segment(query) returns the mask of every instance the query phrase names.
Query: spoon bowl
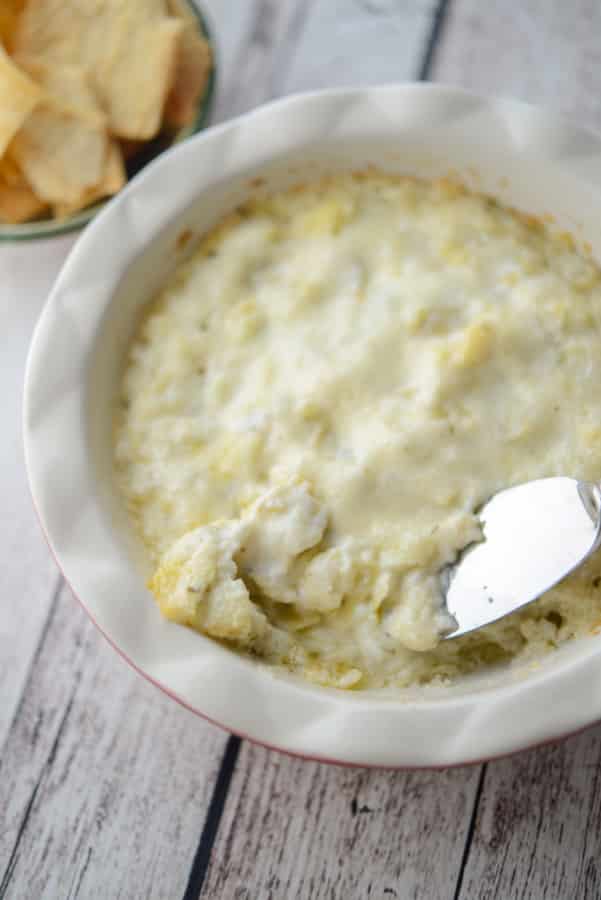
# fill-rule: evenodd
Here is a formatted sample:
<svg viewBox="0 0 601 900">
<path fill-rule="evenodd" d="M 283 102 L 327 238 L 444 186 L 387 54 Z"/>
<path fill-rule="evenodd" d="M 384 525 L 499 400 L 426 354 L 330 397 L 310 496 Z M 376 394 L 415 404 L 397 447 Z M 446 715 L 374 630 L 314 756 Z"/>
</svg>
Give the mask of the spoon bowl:
<svg viewBox="0 0 601 900">
<path fill-rule="evenodd" d="M 440 579 L 448 611 L 456 622 L 456 628 L 444 635 L 444 639 L 452 639 L 490 624 L 512 613 L 535 600 L 581 565 L 601 545 L 601 488 L 596 484 L 565 477 L 552 477 L 529 482 L 498 492 L 481 509 L 479 515 L 483 533 L 483 540 L 466 548 L 455 563 L 441 571 Z"/>
</svg>

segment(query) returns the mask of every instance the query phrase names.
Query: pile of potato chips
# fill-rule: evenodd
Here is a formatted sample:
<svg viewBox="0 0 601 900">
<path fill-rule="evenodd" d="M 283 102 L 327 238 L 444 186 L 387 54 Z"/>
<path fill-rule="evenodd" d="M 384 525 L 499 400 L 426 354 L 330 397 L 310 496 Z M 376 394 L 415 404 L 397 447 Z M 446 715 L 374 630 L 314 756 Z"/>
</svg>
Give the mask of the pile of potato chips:
<svg viewBox="0 0 601 900">
<path fill-rule="evenodd" d="M 199 28 L 198 20 L 184 0 L 0 0 L 0 222 L 17 223 L 48 216 L 63 218 L 120 189 L 126 181 L 125 160 L 138 152 L 160 133 L 173 134 L 193 121 L 211 69 L 211 51 Z"/>
</svg>

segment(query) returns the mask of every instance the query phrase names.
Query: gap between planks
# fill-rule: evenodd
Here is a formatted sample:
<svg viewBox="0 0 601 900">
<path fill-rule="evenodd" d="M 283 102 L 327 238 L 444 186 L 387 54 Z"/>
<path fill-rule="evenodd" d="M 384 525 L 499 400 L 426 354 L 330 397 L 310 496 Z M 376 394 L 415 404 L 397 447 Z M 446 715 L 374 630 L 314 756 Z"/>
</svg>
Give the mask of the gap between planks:
<svg viewBox="0 0 601 900">
<path fill-rule="evenodd" d="M 51 594 L 51 598 L 49 606 L 40 634 L 38 641 L 30 661 L 19 699 L 4 741 L 0 750 L 3 750 L 7 740 L 20 714 L 29 683 L 46 641 L 57 606 L 59 596 L 65 584 L 64 578 L 61 573 L 57 573 L 55 582 Z M 0 892 L 0 900 L 3 896 Z"/>
<path fill-rule="evenodd" d="M 210 862 L 211 851 L 214 843 L 222 816 L 241 745 L 241 739 L 233 734 L 228 739 L 207 813 L 183 898 L 183 900 L 197 900 L 200 896 Z"/>
<path fill-rule="evenodd" d="M 453 900 L 459 900 L 461 893 L 469 856 L 474 836 L 477 816 L 484 785 L 484 781 L 488 763 L 481 764 L 478 782 L 475 793 L 465 844 L 456 883 Z"/>
</svg>

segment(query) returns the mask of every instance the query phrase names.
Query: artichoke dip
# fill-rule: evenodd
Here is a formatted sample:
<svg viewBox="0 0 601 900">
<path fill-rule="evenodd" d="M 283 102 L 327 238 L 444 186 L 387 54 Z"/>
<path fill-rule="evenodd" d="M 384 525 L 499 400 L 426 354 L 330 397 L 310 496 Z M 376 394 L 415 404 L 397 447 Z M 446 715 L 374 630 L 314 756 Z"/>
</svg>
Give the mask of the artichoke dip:
<svg viewBox="0 0 601 900">
<path fill-rule="evenodd" d="M 375 175 L 345 175 L 246 203 L 205 237 L 190 259 L 172 276 L 144 318 L 131 345 L 122 381 L 115 440 L 116 474 L 136 528 L 154 560 L 150 587 L 164 615 L 237 649 L 331 687 L 358 689 L 441 682 L 504 660 L 533 661 L 568 638 L 593 632 L 601 625 L 601 560 L 599 556 L 528 608 L 477 633 L 444 643 L 440 637 L 449 626 L 436 573 L 481 534 L 475 511 L 498 490 L 532 479 L 560 474 L 590 480 L 601 479 L 601 282 L 599 270 L 567 238 L 454 184 Z"/>
</svg>

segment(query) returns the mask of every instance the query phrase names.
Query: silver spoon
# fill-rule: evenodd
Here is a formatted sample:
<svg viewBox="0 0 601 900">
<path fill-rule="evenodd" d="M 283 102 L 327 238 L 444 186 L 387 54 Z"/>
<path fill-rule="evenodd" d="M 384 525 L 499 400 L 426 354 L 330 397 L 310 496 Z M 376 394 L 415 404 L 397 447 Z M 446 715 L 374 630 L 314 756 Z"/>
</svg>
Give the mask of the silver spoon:
<svg viewBox="0 0 601 900">
<path fill-rule="evenodd" d="M 580 565 L 601 546 L 601 486 L 566 477 L 554 477 L 529 482 L 499 492 L 480 509 L 479 515 L 484 537 L 483 541 L 466 548 L 455 563 L 442 570 L 440 577 L 447 608 L 457 623 L 457 627 L 444 635 L 444 639 L 452 639 L 489 624 L 534 601 Z"/>
</svg>

